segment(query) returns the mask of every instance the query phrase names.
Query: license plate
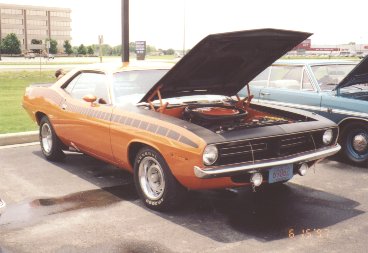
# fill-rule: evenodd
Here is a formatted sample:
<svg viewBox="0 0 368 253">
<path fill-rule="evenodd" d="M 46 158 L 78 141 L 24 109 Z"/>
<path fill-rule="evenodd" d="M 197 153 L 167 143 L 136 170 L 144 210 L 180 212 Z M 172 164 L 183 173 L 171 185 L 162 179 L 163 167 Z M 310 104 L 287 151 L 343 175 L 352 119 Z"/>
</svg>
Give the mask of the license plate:
<svg viewBox="0 0 368 253">
<path fill-rule="evenodd" d="M 286 164 L 288 165 L 284 165 L 276 166 L 269 170 L 269 175 L 268 182 L 271 183 L 288 180 L 292 178 L 293 176 L 293 165 L 291 164 Z"/>
</svg>

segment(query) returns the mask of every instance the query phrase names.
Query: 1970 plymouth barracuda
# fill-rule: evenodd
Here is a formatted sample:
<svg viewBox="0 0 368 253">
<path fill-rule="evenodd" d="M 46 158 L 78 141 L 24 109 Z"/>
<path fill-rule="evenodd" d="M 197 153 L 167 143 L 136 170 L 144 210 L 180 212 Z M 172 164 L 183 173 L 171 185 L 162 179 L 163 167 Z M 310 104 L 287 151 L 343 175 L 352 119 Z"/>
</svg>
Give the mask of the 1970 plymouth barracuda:
<svg viewBox="0 0 368 253">
<path fill-rule="evenodd" d="M 251 90 L 256 100 L 264 104 L 268 104 L 279 105 L 308 110 L 319 114 L 337 123 L 340 127 L 340 135 L 339 142 L 342 147 L 342 154 L 351 161 L 357 163 L 364 165 L 368 165 L 368 58 L 364 58 L 360 63 L 356 61 L 302 60 L 288 60 L 278 61 L 265 70 L 250 83 Z M 246 94 L 247 90 L 244 88 L 240 94 Z"/>
<path fill-rule="evenodd" d="M 90 155 L 129 171 L 133 174 L 138 193 L 148 207 L 160 210 L 170 209 L 182 202 L 187 190 L 212 189 L 279 183 L 287 181 L 297 174 L 304 175 L 318 160 L 336 153 L 341 147 L 337 144 L 338 128 L 333 122 L 313 113 L 299 110 L 251 103 L 252 95 L 242 99 L 237 94 L 245 85 L 282 55 L 308 37 L 309 33 L 268 29 L 256 30 L 210 35 L 200 42 L 171 69 L 146 69 L 129 66 L 117 69 L 87 68 L 69 72 L 54 84 L 49 86 L 32 86 L 27 88 L 22 104 L 29 114 L 39 125 L 41 149 L 45 157 L 50 160 L 61 160 L 64 155 L 63 150 L 73 150 Z"/>
</svg>

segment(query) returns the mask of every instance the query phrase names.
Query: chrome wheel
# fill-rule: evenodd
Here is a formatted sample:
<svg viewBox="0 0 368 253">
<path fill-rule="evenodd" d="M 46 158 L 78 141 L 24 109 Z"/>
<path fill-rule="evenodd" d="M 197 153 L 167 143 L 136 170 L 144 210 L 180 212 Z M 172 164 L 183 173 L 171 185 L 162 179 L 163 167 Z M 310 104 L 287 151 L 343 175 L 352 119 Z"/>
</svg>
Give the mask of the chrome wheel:
<svg viewBox="0 0 368 253">
<path fill-rule="evenodd" d="M 354 136 L 352 145 L 355 151 L 362 153 L 366 151 L 368 146 L 368 136 L 362 133 L 355 136 Z"/>
<path fill-rule="evenodd" d="M 52 132 L 50 127 L 49 124 L 46 123 L 42 125 L 41 132 L 41 138 L 42 146 L 45 151 L 45 152 L 50 153 L 52 148 L 53 141 L 52 140 Z"/>
<path fill-rule="evenodd" d="M 164 192 L 165 186 L 165 182 L 163 170 L 160 164 L 155 158 L 151 157 L 144 157 L 139 164 L 138 174 L 140 187 L 146 196 L 151 200 L 157 200 L 161 198 Z"/>
</svg>

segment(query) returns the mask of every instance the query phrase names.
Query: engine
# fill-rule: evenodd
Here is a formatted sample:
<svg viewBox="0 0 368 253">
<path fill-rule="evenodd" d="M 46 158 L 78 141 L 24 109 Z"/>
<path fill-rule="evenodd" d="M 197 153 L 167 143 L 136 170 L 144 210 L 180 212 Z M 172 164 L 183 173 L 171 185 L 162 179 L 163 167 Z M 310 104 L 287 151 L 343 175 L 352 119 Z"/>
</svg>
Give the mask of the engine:
<svg viewBox="0 0 368 253">
<path fill-rule="evenodd" d="M 289 122 L 289 120 L 271 115 L 267 115 L 263 113 L 257 114 L 252 111 L 251 115 L 248 111 L 241 109 L 237 108 L 234 106 L 222 106 L 216 105 L 214 106 L 208 105 L 206 106 L 189 106 L 185 107 L 183 114 L 183 119 L 192 123 L 199 125 L 217 133 L 220 133 L 235 130 L 235 129 L 250 128 L 269 125 L 284 124 Z"/>
</svg>

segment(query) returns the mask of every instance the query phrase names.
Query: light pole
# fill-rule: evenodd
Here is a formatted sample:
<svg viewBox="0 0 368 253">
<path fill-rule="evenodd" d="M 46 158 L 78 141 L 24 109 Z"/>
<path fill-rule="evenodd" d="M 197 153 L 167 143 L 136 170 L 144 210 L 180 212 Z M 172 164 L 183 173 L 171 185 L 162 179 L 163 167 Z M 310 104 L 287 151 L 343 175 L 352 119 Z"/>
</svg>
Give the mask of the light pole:
<svg viewBox="0 0 368 253">
<path fill-rule="evenodd" d="M 183 57 L 185 54 L 185 45 L 186 29 L 186 0 L 182 0 L 184 1 L 183 18 Z"/>
<path fill-rule="evenodd" d="M 129 0 L 122 0 L 121 3 L 122 11 L 121 9 L 122 21 L 122 60 L 123 64 L 129 62 Z"/>
</svg>

